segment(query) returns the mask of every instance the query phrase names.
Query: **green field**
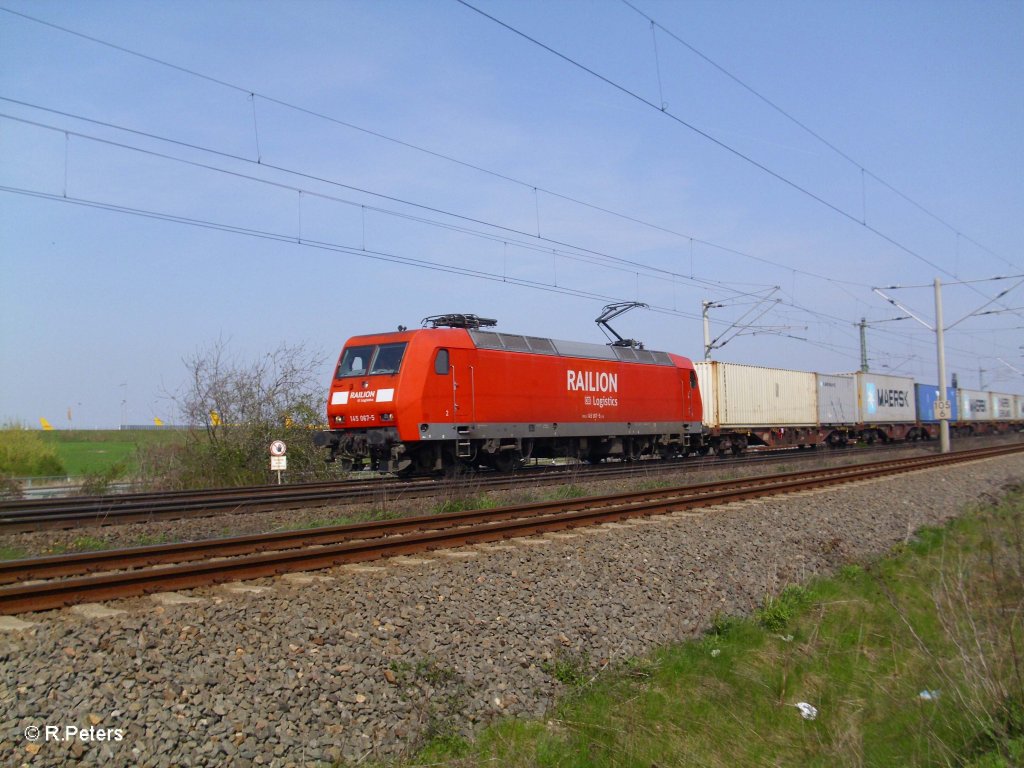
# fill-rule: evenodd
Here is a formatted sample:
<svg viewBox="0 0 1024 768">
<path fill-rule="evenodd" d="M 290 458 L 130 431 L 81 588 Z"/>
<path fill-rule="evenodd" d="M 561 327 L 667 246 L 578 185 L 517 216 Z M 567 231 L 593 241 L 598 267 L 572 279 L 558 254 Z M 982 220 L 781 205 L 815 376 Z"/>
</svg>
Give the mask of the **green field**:
<svg viewBox="0 0 1024 768">
<path fill-rule="evenodd" d="M 184 442 L 185 431 L 176 430 L 55 430 L 36 432 L 44 444 L 53 448 L 67 475 L 74 477 L 103 474 L 117 467 L 123 467 L 122 475 L 133 475 L 137 470 L 137 449 L 146 446 L 180 444 Z"/>
</svg>

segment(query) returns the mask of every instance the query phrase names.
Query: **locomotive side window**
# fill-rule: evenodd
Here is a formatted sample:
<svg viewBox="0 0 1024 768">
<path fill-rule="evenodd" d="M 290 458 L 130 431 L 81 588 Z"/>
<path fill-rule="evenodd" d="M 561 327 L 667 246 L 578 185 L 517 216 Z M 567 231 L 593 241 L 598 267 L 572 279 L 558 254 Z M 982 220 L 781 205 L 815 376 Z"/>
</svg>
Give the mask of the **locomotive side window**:
<svg viewBox="0 0 1024 768">
<path fill-rule="evenodd" d="M 336 374 L 336 378 L 365 375 L 368 362 L 374 349 L 374 346 L 358 346 L 345 349 Z"/>
<path fill-rule="evenodd" d="M 691 370 L 689 374 L 690 385 L 691 389 L 695 389 L 697 386 L 697 376 L 695 372 Z"/>
<path fill-rule="evenodd" d="M 407 345 L 406 341 L 401 343 L 385 344 L 379 346 L 373 359 L 373 363 L 370 372 L 371 375 L 387 374 L 394 374 L 398 372 Z"/>
<path fill-rule="evenodd" d="M 435 373 L 442 375 L 447 375 L 449 372 L 449 350 L 445 349 L 439 349 L 435 357 Z"/>
</svg>

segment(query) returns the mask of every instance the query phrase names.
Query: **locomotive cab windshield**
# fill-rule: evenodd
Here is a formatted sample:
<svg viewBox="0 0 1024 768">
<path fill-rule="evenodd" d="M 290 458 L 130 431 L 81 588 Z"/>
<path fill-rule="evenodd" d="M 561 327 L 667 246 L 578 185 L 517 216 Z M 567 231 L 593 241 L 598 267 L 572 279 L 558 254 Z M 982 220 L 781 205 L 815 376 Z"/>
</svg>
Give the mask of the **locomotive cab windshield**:
<svg viewBox="0 0 1024 768">
<path fill-rule="evenodd" d="M 351 377 L 371 375 L 392 375 L 398 373 L 407 345 L 406 341 L 393 343 L 374 345 L 362 345 L 346 348 L 343 354 L 336 373 L 336 379 Z"/>
</svg>

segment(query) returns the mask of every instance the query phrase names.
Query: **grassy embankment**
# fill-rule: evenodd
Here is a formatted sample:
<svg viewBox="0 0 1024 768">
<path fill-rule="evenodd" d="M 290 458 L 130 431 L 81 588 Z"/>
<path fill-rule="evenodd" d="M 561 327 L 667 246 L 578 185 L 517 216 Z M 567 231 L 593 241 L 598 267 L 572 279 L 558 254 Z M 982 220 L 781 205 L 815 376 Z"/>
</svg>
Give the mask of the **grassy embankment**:
<svg viewBox="0 0 1024 768">
<path fill-rule="evenodd" d="M 439 731 L 406 765 L 610 767 L 665 768 L 669 766 L 964 766 L 970 768 L 1006 768 L 1024 765 L 1024 495 L 1020 489 L 1000 505 L 972 511 L 945 528 L 924 530 L 890 557 L 871 564 L 846 566 L 835 578 L 788 588 L 782 595 L 767 598 L 759 614 L 748 619 L 720 618 L 705 637 L 596 672 L 585 658 L 563 657 L 547 670 L 569 687 L 567 693 L 544 721 L 505 720 L 488 727 L 470 744 L 458 736 L 456 727 Z M 796 705 L 804 701 L 817 708 L 816 719 L 805 719 Z"/>
</svg>

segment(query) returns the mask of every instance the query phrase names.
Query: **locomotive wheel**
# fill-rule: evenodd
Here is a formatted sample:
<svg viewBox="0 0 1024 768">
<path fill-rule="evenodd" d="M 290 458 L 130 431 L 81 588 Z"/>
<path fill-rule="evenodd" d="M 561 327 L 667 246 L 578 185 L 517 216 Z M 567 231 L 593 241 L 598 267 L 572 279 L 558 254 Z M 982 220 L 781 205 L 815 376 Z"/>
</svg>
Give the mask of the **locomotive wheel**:
<svg viewBox="0 0 1024 768">
<path fill-rule="evenodd" d="M 511 450 L 506 451 L 499 451 L 493 454 L 491 459 L 491 463 L 495 470 L 502 473 L 512 472 L 520 464 L 521 460 L 517 451 Z"/>
<path fill-rule="evenodd" d="M 446 447 L 442 452 L 442 474 L 447 478 L 456 478 L 463 475 L 468 474 L 471 470 L 470 466 L 461 459 L 457 457 L 453 449 Z"/>
<path fill-rule="evenodd" d="M 404 478 L 410 477 L 416 470 L 416 461 L 409 459 L 407 459 L 402 461 L 399 467 L 393 472 L 397 477 Z"/>
</svg>

